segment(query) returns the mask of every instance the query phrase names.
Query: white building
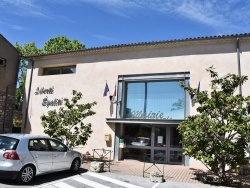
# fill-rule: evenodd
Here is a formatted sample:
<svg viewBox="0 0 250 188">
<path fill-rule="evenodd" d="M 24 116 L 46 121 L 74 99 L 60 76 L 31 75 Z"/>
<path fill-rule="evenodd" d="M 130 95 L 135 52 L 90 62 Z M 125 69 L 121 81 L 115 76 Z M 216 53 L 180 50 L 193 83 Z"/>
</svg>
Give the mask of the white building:
<svg viewBox="0 0 250 188">
<path fill-rule="evenodd" d="M 192 105 L 189 94 L 181 88 L 180 81 L 190 82 L 191 87 L 196 88 L 200 81 L 200 90 L 209 90 L 210 78 L 206 69 L 213 65 L 220 76 L 230 73 L 250 76 L 250 33 L 241 35 L 219 36 L 166 41 L 125 44 L 81 50 L 77 51 L 35 56 L 29 58 L 29 65 L 26 82 L 26 96 L 24 120 L 23 132 L 35 134 L 43 134 L 43 128 L 41 124 L 40 116 L 50 110 L 60 107 L 60 102 L 63 98 L 71 98 L 73 89 L 83 93 L 83 103 L 96 101 L 98 103 L 93 109 L 97 114 L 87 118 L 85 122 L 91 122 L 93 132 L 85 147 L 83 148 L 83 152 L 89 151 L 91 153 L 93 149 L 105 149 L 113 151 L 112 156 L 115 160 L 126 159 L 142 159 L 144 153 L 149 154 L 151 161 L 157 161 L 163 154 L 167 163 L 184 165 L 192 167 L 199 165 L 195 160 L 182 155 L 182 147 L 179 143 L 181 138 L 177 130 L 178 124 L 188 116 L 196 114 L 197 105 Z M 249 80 L 242 88 L 243 95 L 250 95 Z M 103 94 L 106 82 L 108 84 L 110 93 L 104 98 Z M 108 95 L 113 95 L 116 86 L 116 96 L 112 104 Z M 126 143 L 126 148 L 120 148 L 120 138 Z M 110 141 L 105 141 L 104 136 L 110 134 Z M 59 103 L 48 103 L 55 100 Z M 45 92 L 35 92 L 45 90 Z"/>
</svg>

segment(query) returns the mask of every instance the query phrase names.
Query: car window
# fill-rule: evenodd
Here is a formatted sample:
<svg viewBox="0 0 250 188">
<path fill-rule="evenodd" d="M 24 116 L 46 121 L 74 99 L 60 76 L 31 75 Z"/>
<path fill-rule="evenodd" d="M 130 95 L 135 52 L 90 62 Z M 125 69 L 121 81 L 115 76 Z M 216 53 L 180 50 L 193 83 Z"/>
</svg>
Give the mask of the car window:
<svg viewBox="0 0 250 188">
<path fill-rule="evenodd" d="M 47 141 L 44 139 L 33 139 L 29 141 L 29 145 L 28 147 L 30 151 L 49 151 L 49 147 Z"/>
<path fill-rule="evenodd" d="M 59 141 L 55 140 L 49 140 L 52 150 L 52 151 L 56 151 L 65 152 L 67 151 L 67 147 Z"/>
<path fill-rule="evenodd" d="M 18 139 L 8 137 L 2 136 L 0 136 L 0 149 L 13 150 L 15 150 L 17 145 L 19 141 Z"/>
</svg>

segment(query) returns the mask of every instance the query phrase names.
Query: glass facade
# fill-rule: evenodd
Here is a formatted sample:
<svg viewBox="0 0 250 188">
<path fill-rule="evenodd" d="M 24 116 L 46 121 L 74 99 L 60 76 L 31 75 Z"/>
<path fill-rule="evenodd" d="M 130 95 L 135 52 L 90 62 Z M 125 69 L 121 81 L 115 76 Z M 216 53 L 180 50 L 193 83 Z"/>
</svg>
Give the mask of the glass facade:
<svg viewBox="0 0 250 188">
<path fill-rule="evenodd" d="M 132 125 L 127 125 L 125 126 L 124 135 L 125 135 L 124 140 L 126 144 L 126 145 L 139 146 L 150 146 L 151 144 L 151 126 L 147 125 L 143 125 L 131 124 Z"/>
<path fill-rule="evenodd" d="M 186 73 L 178 73 L 174 74 L 167 74 L 145 75 L 138 76 L 136 75 L 120 77 L 120 87 L 122 91 L 120 89 L 120 99 L 118 98 L 122 102 L 120 107 L 121 113 L 118 112 L 118 117 L 126 119 L 121 132 L 121 138 L 125 143 L 125 149 L 123 146 L 122 158 L 127 159 L 136 159 L 141 160 L 146 158 L 152 162 L 162 163 L 183 164 L 184 162 L 183 151 L 181 142 L 182 138 L 177 129 L 179 123 L 185 119 L 186 111 L 186 94 L 180 83 L 186 80 Z"/>
<path fill-rule="evenodd" d="M 122 140 L 126 143 L 126 148 L 124 151 L 124 158 L 129 159 L 142 159 L 146 154 L 152 161 L 159 162 L 165 162 L 169 163 L 182 164 L 182 146 L 181 142 L 182 138 L 177 129 L 177 125 L 161 125 L 139 124 L 125 124 L 123 132 L 124 132 L 124 136 Z"/>
<path fill-rule="evenodd" d="M 178 81 L 161 81 L 139 82 L 130 82 L 126 83 L 126 97 L 125 114 L 125 118 L 151 119 L 161 119 L 165 120 L 172 119 L 184 119 L 184 89 L 180 86 L 180 82 Z"/>
</svg>

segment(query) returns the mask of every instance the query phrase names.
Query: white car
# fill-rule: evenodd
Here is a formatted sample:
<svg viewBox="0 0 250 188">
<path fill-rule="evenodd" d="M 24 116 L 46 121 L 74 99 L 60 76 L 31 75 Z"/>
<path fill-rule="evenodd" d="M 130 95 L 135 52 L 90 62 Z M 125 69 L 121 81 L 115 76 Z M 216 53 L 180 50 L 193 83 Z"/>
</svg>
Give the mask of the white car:
<svg viewBox="0 0 250 188">
<path fill-rule="evenodd" d="M 150 144 L 150 138 L 146 137 L 138 137 L 130 144 L 137 146 L 146 146 Z"/>
<path fill-rule="evenodd" d="M 38 136 L 26 134 L 0 134 L 0 178 L 5 179 L 14 179 L 18 182 L 22 184 L 26 184 L 32 181 L 34 176 L 53 172 L 66 170 L 70 170 L 73 172 L 77 172 L 81 164 L 81 154 L 78 152 L 70 149 L 60 141 L 46 136 Z"/>
</svg>

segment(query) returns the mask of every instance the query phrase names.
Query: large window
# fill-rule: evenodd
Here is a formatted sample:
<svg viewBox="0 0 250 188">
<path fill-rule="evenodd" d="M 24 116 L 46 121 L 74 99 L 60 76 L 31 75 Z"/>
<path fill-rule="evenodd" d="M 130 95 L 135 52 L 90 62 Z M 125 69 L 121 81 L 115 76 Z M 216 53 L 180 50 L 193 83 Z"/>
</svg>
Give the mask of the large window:
<svg viewBox="0 0 250 188">
<path fill-rule="evenodd" d="M 184 119 L 184 99 L 185 95 L 184 90 L 180 85 L 180 83 L 178 80 L 164 81 L 128 82 L 126 84 L 126 97 L 125 114 L 125 118 L 151 119 Z"/>
<path fill-rule="evenodd" d="M 65 74 L 72 74 L 76 72 L 76 66 L 74 65 L 75 66 L 70 66 L 56 67 L 48 68 L 44 68 L 43 73 L 43 75 L 50 75 Z"/>
</svg>

